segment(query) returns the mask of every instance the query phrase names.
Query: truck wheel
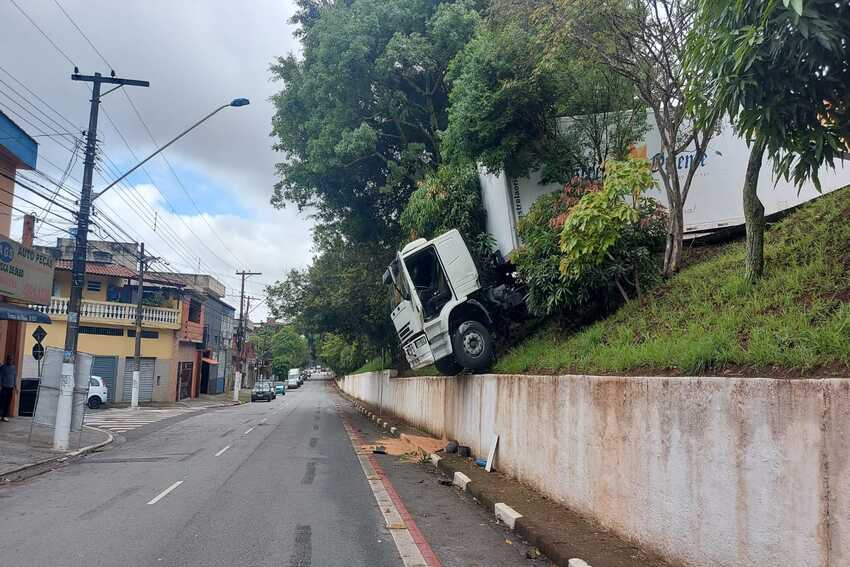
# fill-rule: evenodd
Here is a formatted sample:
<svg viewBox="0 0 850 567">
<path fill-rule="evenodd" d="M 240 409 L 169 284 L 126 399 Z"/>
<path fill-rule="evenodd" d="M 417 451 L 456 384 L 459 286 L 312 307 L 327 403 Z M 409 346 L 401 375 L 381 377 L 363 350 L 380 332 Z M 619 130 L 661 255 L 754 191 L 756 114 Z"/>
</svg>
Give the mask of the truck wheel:
<svg viewBox="0 0 850 567">
<path fill-rule="evenodd" d="M 447 356 L 436 361 L 435 361 L 434 365 L 441 374 L 448 376 L 452 376 L 457 374 L 463 370 L 462 366 L 456 362 L 453 356 Z"/>
<path fill-rule="evenodd" d="M 493 344 L 491 336 L 486 327 L 477 321 L 466 321 L 459 326 L 452 338 L 452 342 L 455 360 L 464 368 L 476 372 L 483 372 L 489 369 L 493 361 Z"/>
</svg>

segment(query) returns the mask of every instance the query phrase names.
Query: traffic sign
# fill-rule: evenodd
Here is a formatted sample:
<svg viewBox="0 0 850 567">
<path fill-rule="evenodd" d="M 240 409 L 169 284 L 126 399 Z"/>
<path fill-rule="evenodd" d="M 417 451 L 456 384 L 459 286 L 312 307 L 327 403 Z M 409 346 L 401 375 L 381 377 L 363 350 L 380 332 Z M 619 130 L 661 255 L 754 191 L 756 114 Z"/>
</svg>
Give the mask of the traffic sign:
<svg viewBox="0 0 850 567">
<path fill-rule="evenodd" d="M 44 346 L 39 343 L 35 343 L 32 348 L 32 356 L 36 361 L 40 361 L 44 357 L 45 351 Z"/>
<path fill-rule="evenodd" d="M 32 335 L 38 344 L 41 344 L 43 340 L 47 335 L 47 333 L 40 324 L 34 331 Z"/>
</svg>

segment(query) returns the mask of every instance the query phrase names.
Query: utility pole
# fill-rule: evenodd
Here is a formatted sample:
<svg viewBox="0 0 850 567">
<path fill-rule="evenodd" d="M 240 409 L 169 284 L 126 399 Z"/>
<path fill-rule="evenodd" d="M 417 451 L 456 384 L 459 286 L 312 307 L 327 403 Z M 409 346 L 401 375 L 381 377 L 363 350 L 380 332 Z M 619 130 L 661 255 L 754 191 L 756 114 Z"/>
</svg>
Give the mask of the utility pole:
<svg viewBox="0 0 850 567">
<path fill-rule="evenodd" d="M 53 444 L 54 449 L 65 450 L 69 448 L 75 378 L 75 368 L 78 340 L 80 310 L 87 252 L 87 238 L 92 198 L 92 185 L 97 147 L 97 134 L 98 114 L 101 97 L 123 86 L 133 86 L 148 87 L 150 82 L 117 78 L 113 76 L 105 77 L 98 72 L 92 76 L 79 74 L 76 68 L 71 80 L 92 83 L 92 93 L 89 123 L 87 133 L 83 180 L 80 201 L 80 208 L 77 218 L 77 229 L 72 268 L 72 279 L 67 318 L 67 325 L 56 415 Z M 103 83 L 118 85 L 101 96 L 101 87 Z"/>
<path fill-rule="evenodd" d="M 241 386 L 242 376 L 244 369 L 244 333 L 245 329 L 244 320 L 246 312 L 244 303 L 245 301 L 245 278 L 252 275 L 262 275 L 258 272 L 254 272 L 242 271 L 235 274 L 241 276 L 240 307 L 240 311 L 239 326 L 237 332 L 237 343 L 239 362 L 235 375 L 233 397 L 233 401 L 239 401 L 239 390 Z"/>
<path fill-rule="evenodd" d="M 139 265 L 138 286 L 137 309 L 135 317 L 135 349 L 134 356 L 135 364 L 132 379 L 131 408 L 138 409 L 140 385 L 140 372 L 141 348 L 143 313 L 143 292 L 145 272 L 148 270 L 148 263 L 160 259 L 155 257 L 146 258 L 145 253 L 145 244 L 141 243 L 140 248 Z"/>
</svg>

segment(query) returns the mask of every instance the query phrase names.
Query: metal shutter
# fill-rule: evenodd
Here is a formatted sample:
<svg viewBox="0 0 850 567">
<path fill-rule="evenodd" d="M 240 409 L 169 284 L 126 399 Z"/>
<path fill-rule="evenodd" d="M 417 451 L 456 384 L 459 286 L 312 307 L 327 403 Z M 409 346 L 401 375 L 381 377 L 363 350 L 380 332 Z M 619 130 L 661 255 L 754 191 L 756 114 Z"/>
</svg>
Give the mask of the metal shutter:
<svg viewBox="0 0 850 567">
<path fill-rule="evenodd" d="M 140 377 L 139 400 L 140 402 L 152 400 L 154 382 L 155 358 L 140 358 Z M 123 381 L 123 401 L 131 401 L 132 393 L 132 374 L 135 367 L 135 360 L 131 357 L 126 357 Z"/>
<path fill-rule="evenodd" d="M 103 379 L 108 389 L 108 401 L 114 401 L 116 383 L 117 367 L 118 360 L 116 356 L 94 356 L 91 371 L 91 375 L 98 376 Z"/>
</svg>

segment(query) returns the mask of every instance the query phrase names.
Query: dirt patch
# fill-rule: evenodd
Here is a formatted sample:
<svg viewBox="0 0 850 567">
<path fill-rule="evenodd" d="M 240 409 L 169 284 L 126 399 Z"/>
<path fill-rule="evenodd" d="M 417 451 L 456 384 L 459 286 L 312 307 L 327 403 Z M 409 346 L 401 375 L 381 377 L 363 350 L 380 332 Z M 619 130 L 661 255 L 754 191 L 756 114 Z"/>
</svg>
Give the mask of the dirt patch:
<svg viewBox="0 0 850 567">
<path fill-rule="evenodd" d="M 831 297 L 832 300 L 842 303 L 850 303 L 850 288 L 844 290 L 833 293 Z"/>
<path fill-rule="evenodd" d="M 428 453 L 426 453 L 417 445 L 404 438 L 385 437 L 377 439 L 374 443 L 368 444 L 360 445 L 360 449 L 364 452 L 369 453 L 380 447 L 386 454 L 403 457 L 405 460 L 416 461 L 426 457 Z"/>
</svg>

